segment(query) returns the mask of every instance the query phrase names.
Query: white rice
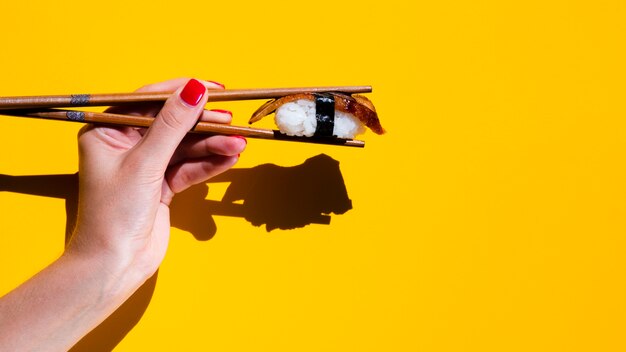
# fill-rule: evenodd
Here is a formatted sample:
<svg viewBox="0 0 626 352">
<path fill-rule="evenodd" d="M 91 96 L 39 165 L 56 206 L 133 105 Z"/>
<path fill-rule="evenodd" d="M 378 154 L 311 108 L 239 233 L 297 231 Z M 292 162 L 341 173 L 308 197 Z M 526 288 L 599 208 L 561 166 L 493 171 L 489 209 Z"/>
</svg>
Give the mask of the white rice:
<svg viewBox="0 0 626 352">
<path fill-rule="evenodd" d="M 317 121 L 315 115 L 315 101 L 301 99 L 294 102 L 287 103 L 279 107 L 275 114 L 275 122 L 281 132 L 291 136 L 305 136 L 310 137 L 314 135 L 316 129 Z M 365 128 L 361 123 L 354 115 L 335 110 L 335 120 L 334 124 L 333 135 L 340 138 L 353 138 L 357 135 L 365 132 Z"/>
</svg>

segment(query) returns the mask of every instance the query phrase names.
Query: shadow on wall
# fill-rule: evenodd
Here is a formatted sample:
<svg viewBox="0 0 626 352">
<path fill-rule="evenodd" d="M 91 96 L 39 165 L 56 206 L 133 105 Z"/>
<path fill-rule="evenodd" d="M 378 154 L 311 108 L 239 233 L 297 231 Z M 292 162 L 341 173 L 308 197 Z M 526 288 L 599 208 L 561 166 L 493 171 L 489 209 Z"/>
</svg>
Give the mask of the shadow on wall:
<svg viewBox="0 0 626 352">
<path fill-rule="evenodd" d="M 303 164 L 292 167 L 283 167 L 271 164 L 266 164 L 247 169 L 233 169 L 211 179 L 210 183 L 231 182 L 221 201 L 205 200 L 209 190 L 208 184 L 199 184 L 177 195 L 171 205 L 171 216 L 172 226 L 192 233 L 195 238 L 202 241 L 210 240 L 218 231 L 213 215 L 240 217 L 257 226 L 265 225 L 266 230 L 299 228 L 311 224 L 330 224 L 330 213 L 342 214 L 352 208 L 339 166 L 339 162 L 324 154 L 307 159 Z M 153 294 L 158 272 L 140 288 L 115 312 L 74 347 L 71 351 L 111 351 L 138 322 L 148 306 Z M 76 223 L 78 196 L 78 174 L 53 175 L 13 176 L 0 174 L 0 191 L 4 191 L 66 199 L 66 228 L 65 243 L 67 243 Z"/>
</svg>

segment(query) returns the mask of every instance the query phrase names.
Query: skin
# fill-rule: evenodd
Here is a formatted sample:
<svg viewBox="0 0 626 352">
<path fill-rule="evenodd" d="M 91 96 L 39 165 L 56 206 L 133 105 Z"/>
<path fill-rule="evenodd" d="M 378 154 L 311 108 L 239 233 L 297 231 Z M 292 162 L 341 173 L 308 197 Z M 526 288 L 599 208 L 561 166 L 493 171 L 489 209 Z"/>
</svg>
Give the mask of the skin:
<svg viewBox="0 0 626 352">
<path fill-rule="evenodd" d="M 79 132 L 79 204 L 77 225 L 67 249 L 59 258 L 33 277 L 0 299 L 0 351 L 56 351 L 67 350 L 112 313 L 157 270 L 165 255 L 170 233 L 169 205 L 175 194 L 233 167 L 246 145 L 245 139 L 236 137 L 185 135 L 198 120 L 230 124 L 231 114 L 202 110 L 207 100 L 206 93 L 197 106 L 190 106 L 178 96 L 189 79 L 176 79 L 143 87 L 138 91 L 174 91 L 161 110 L 155 106 L 126 107 L 114 111 L 142 115 L 156 115 L 155 123 L 148 129 L 107 127 L 88 125 Z M 209 89 L 223 89 L 217 84 L 200 81 Z"/>
</svg>

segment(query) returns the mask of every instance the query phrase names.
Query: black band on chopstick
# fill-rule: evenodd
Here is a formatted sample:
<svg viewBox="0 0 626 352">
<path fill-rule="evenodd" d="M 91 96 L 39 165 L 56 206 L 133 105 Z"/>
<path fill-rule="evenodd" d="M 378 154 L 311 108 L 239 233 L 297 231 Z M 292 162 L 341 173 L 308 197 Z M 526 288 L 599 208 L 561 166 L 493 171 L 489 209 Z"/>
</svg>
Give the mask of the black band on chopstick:
<svg viewBox="0 0 626 352">
<path fill-rule="evenodd" d="M 88 104 L 90 100 L 90 95 L 88 94 L 78 94 L 74 95 L 71 95 L 70 104 L 70 105 L 75 106 L 84 106 Z"/>
<path fill-rule="evenodd" d="M 76 111 L 67 111 L 66 114 L 67 119 L 71 121 L 84 122 L 85 120 L 85 114 L 84 112 Z"/>
<path fill-rule="evenodd" d="M 329 94 L 321 93 L 319 94 L 314 94 L 315 98 L 316 112 L 316 118 L 317 122 L 316 129 L 314 136 L 323 137 L 329 137 L 333 136 L 335 113 L 335 105 L 334 96 Z"/>
</svg>

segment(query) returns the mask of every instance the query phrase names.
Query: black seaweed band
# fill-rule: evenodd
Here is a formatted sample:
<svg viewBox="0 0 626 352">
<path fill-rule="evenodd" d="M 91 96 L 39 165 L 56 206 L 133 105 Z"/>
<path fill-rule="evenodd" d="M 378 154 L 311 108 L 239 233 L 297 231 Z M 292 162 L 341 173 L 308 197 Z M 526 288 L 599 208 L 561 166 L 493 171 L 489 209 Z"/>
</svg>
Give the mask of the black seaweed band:
<svg viewBox="0 0 626 352">
<path fill-rule="evenodd" d="M 333 136 L 334 125 L 335 115 L 335 105 L 334 96 L 327 94 L 322 93 L 320 94 L 315 94 L 316 114 L 316 118 L 317 122 L 316 129 L 314 136 L 325 137 L 329 137 Z"/>
</svg>

